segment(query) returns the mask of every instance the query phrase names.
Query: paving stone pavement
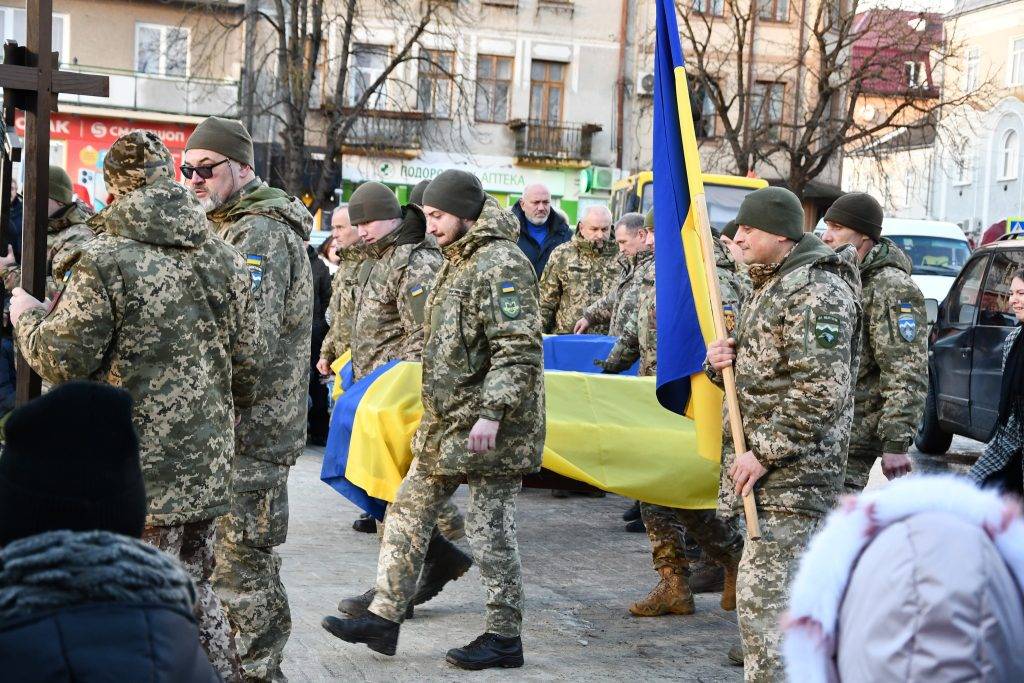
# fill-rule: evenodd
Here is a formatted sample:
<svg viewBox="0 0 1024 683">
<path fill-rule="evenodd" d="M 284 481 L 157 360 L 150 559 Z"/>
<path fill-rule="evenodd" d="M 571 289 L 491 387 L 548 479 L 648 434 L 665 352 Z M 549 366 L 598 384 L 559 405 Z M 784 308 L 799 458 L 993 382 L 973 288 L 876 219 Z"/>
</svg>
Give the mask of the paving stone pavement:
<svg viewBox="0 0 1024 683">
<path fill-rule="evenodd" d="M 698 595 L 696 615 L 640 619 L 628 615 L 627 605 L 646 594 L 655 582 L 646 535 L 625 533 L 619 516 L 629 503 L 621 497 L 553 499 L 547 491 L 526 489 L 520 497 L 517 517 L 527 599 L 523 635 L 526 663 L 522 669 L 473 673 L 457 670 L 444 663 L 445 650 L 468 643 L 483 631 L 484 594 L 475 568 L 427 605 L 417 608 L 416 617 L 403 627 L 397 656 L 390 658 L 335 639 L 319 626 L 323 616 L 335 613 L 339 598 L 361 593 L 373 585 L 378 549 L 376 536 L 354 532 L 350 525 L 358 514 L 357 508 L 318 480 L 323 450 L 310 448 L 294 467 L 290 479 L 291 523 L 288 542 L 280 548 L 282 572 L 292 608 L 293 633 L 285 651 L 284 672 L 295 682 L 343 681 L 560 680 L 621 681 L 626 680 L 741 681 L 742 669 L 728 665 L 725 655 L 731 644 L 738 641 L 734 614 L 720 610 L 717 595 Z M 981 445 L 958 437 L 953 448 L 957 469 L 979 453 Z M 931 459 L 926 467 L 915 455 L 919 470 L 945 467 L 943 459 Z M 464 509 L 467 491 L 463 486 L 456 494 L 455 501 Z M 871 485 L 885 485 L 877 463 Z"/>
</svg>

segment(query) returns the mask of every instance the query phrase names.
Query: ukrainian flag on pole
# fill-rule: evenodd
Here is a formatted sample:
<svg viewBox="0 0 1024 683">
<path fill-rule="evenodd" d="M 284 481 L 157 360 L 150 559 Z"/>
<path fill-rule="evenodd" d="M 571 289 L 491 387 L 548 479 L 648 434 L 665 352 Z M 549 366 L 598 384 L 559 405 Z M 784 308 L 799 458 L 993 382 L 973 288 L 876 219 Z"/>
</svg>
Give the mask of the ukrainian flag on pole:
<svg viewBox="0 0 1024 683">
<path fill-rule="evenodd" d="M 702 175 L 673 0 L 657 0 L 653 140 L 654 157 L 653 170 L 655 227 L 656 316 L 657 320 L 657 394 L 659 402 L 668 410 L 691 417 L 695 421 L 699 455 L 712 460 L 720 459 L 722 426 L 722 392 L 704 376 L 702 369 L 707 343 L 715 339 L 714 326 L 705 269 L 715 264 L 704 264 L 700 233 L 697 228 L 698 211 L 707 222 Z"/>
</svg>

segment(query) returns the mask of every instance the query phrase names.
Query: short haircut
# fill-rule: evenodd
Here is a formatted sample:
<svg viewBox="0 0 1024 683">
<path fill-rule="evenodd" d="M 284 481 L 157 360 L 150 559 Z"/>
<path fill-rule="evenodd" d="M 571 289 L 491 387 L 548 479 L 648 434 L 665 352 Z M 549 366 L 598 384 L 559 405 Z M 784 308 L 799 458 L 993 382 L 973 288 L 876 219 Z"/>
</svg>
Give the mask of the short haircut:
<svg viewBox="0 0 1024 683">
<path fill-rule="evenodd" d="M 612 216 L 610 210 L 603 204 L 593 204 L 585 207 L 582 212 L 580 218 L 581 221 L 592 213 L 600 213 L 609 220 L 609 224 L 612 220 Z"/>
<path fill-rule="evenodd" d="M 343 202 L 338 205 L 331 213 L 331 221 L 336 216 L 343 210 L 348 210 L 348 202 Z"/>
<path fill-rule="evenodd" d="M 635 212 L 631 212 L 625 214 L 619 218 L 615 225 L 615 230 L 623 226 L 631 235 L 635 235 L 639 230 L 643 228 L 645 219 L 642 214 Z"/>
</svg>

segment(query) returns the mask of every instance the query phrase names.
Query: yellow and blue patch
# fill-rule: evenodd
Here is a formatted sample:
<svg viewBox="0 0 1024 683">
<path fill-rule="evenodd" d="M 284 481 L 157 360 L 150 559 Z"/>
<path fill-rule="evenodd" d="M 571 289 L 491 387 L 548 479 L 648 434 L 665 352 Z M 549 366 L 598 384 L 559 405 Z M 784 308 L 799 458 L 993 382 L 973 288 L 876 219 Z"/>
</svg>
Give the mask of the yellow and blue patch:
<svg viewBox="0 0 1024 683">
<path fill-rule="evenodd" d="M 915 340 L 917 333 L 917 321 L 912 304 L 908 301 L 898 301 L 898 312 L 897 325 L 900 336 L 907 342 L 911 342 Z"/>
<path fill-rule="evenodd" d="M 259 254 L 246 254 L 246 265 L 250 273 L 251 282 L 253 291 L 257 290 L 262 282 L 265 257 Z"/>
<path fill-rule="evenodd" d="M 425 290 L 423 286 L 418 284 L 410 287 L 409 289 L 409 293 L 411 297 L 416 297 L 420 296 L 424 294 Z"/>
<path fill-rule="evenodd" d="M 504 281 L 499 284 L 499 307 L 503 315 L 510 320 L 516 320 L 521 314 L 522 310 L 520 297 L 516 290 L 514 283 L 510 281 Z"/>
</svg>

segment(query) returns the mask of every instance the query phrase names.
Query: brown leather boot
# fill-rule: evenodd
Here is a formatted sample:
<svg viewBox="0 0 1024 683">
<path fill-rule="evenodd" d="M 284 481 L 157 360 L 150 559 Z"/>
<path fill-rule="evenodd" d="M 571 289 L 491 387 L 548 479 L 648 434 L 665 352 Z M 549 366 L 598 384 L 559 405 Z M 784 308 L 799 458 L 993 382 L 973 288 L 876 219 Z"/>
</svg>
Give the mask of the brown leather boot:
<svg viewBox="0 0 1024 683">
<path fill-rule="evenodd" d="M 724 566 L 724 581 L 720 605 L 723 610 L 732 611 L 736 610 L 736 587 L 738 571 L 739 556 L 733 556 Z"/>
<path fill-rule="evenodd" d="M 634 604 L 628 609 L 634 616 L 643 617 L 653 617 L 668 614 L 690 615 L 694 613 L 694 600 L 684 575 L 674 572 L 672 567 L 663 567 L 658 570 L 662 580 L 651 591 L 645 599 Z"/>
</svg>

